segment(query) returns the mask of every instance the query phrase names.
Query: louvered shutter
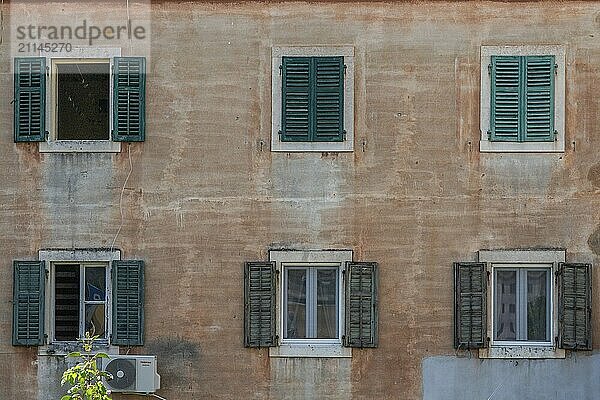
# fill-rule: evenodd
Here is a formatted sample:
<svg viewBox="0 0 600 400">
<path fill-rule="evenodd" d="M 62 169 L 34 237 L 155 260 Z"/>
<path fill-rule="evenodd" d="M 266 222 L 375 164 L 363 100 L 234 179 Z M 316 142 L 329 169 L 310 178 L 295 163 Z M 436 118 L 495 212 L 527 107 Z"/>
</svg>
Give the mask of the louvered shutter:
<svg viewBox="0 0 600 400">
<path fill-rule="evenodd" d="M 277 345 L 276 341 L 275 326 L 275 278 L 276 274 L 274 262 L 260 262 L 246 262 L 244 272 L 244 340 L 245 347 L 272 347 Z"/>
<path fill-rule="evenodd" d="M 455 310 L 454 314 L 455 322 L 455 348 L 462 349 L 473 349 L 486 347 L 487 342 L 486 325 L 486 305 L 487 277 L 485 263 L 461 262 L 454 264 L 455 302 Z"/>
<path fill-rule="evenodd" d="M 44 321 L 45 277 L 45 263 L 42 261 L 14 261 L 13 266 L 14 271 L 13 282 L 13 335 L 12 344 L 16 346 L 36 346 L 44 344 Z"/>
<path fill-rule="evenodd" d="M 520 59 L 516 56 L 492 56 L 491 97 L 491 125 L 490 140 L 495 141 L 519 141 L 520 83 Z"/>
<path fill-rule="evenodd" d="M 559 266 L 559 347 L 566 349 L 577 350 L 592 350 L 591 335 L 591 306 L 592 302 L 591 291 L 591 264 L 560 263 Z"/>
<path fill-rule="evenodd" d="M 117 57 L 114 59 L 113 94 L 113 141 L 126 141 L 130 142 L 139 141 L 144 141 L 145 137 L 145 91 L 146 69 L 145 57 Z"/>
<path fill-rule="evenodd" d="M 310 111 L 312 98 L 311 93 L 311 59 L 307 57 L 283 57 L 282 72 L 282 122 L 281 141 L 310 141 L 311 119 Z"/>
<path fill-rule="evenodd" d="M 526 78 L 525 87 L 525 97 L 526 105 L 525 109 L 523 139 L 525 141 L 554 141 L 554 73 L 555 65 L 554 56 L 529 56 L 525 58 L 525 74 Z"/>
<path fill-rule="evenodd" d="M 144 262 L 141 260 L 114 260 L 112 264 L 113 303 L 112 304 L 113 316 L 111 343 L 115 345 L 132 346 L 139 345 L 143 345 L 144 327 Z"/>
<path fill-rule="evenodd" d="M 30 58 L 15 58 L 14 65 L 14 138 L 15 142 L 32 142 L 45 140 L 45 127 L 46 63 L 45 58 L 41 57 Z"/>
<path fill-rule="evenodd" d="M 378 334 L 377 287 L 377 263 L 373 262 L 346 262 L 345 279 L 345 325 L 344 346 L 364 348 L 369 347 L 377 347 Z"/>
<path fill-rule="evenodd" d="M 344 101 L 344 66 L 343 57 L 314 57 L 315 88 L 314 121 L 314 133 L 313 140 L 330 142 L 335 141 L 343 141 L 344 137 L 343 119 Z"/>
</svg>

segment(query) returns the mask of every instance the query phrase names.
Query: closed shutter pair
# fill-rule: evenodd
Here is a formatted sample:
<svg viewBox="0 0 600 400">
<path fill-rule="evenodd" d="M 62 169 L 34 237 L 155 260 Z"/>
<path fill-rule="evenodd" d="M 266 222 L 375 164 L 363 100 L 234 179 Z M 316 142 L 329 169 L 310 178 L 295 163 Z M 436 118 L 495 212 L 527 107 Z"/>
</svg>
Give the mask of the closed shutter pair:
<svg viewBox="0 0 600 400">
<path fill-rule="evenodd" d="M 567 263 L 560 263 L 557 274 L 559 299 L 558 310 L 559 318 L 558 335 L 558 344 L 560 348 L 575 350 L 591 350 L 591 264 Z M 454 263 L 455 305 L 455 348 L 464 349 L 473 349 L 487 347 L 487 285 L 488 279 L 485 263 L 475 262 Z"/>
<path fill-rule="evenodd" d="M 556 67 L 554 56 L 492 56 L 491 72 L 491 126 L 488 140 L 495 141 L 528 142 L 555 141 L 554 116 L 555 105 L 554 80 Z"/>
<path fill-rule="evenodd" d="M 282 64 L 282 122 L 280 134 L 281 141 L 288 142 L 339 142 L 344 140 L 345 132 L 343 124 L 344 100 L 344 64 L 343 57 L 283 57 Z"/>
<path fill-rule="evenodd" d="M 111 345 L 143 345 L 144 308 L 144 262 L 140 260 L 114 260 L 112 264 L 112 326 Z M 44 329 L 45 291 L 46 270 L 44 261 L 14 261 L 13 294 L 13 346 L 37 346 L 45 344 L 45 333 Z"/>
<path fill-rule="evenodd" d="M 113 85 L 113 123 L 112 140 L 130 142 L 145 140 L 145 82 L 146 74 L 145 57 L 115 57 L 114 62 Z M 14 73 L 14 142 L 37 142 L 46 140 L 46 130 L 45 126 L 46 114 L 46 59 L 42 57 L 30 57 L 26 58 L 15 58 Z"/>
<path fill-rule="evenodd" d="M 347 347 L 377 347 L 377 263 L 371 262 L 346 262 L 345 269 L 345 314 L 343 344 Z M 245 347 L 272 347 L 277 346 L 275 305 L 276 299 L 276 275 L 275 262 L 246 262 L 244 274 L 245 281 L 244 292 L 245 298 L 244 341 Z"/>
</svg>

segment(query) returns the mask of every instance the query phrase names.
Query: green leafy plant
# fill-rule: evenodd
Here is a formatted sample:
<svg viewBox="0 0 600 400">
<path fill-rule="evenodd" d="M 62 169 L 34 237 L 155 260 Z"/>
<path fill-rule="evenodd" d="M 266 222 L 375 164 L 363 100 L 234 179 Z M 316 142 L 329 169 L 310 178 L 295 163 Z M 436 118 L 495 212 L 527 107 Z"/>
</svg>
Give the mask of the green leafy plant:
<svg viewBox="0 0 600 400">
<path fill-rule="evenodd" d="M 108 355 L 100 352 L 96 353 L 92 353 L 93 345 L 98 336 L 91 336 L 87 331 L 85 337 L 79 340 L 82 344 L 83 352 L 70 352 L 67 357 L 82 359 L 81 361 L 63 373 L 61 385 L 69 384 L 71 386 L 66 395 L 64 395 L 60 400 L 112 400 L 109 396 L 109 392 L 101 379 L 112 379 L 111 374 L 98 368 L 98 359 L 103 358 L 108 358 Z"/>
</svg>

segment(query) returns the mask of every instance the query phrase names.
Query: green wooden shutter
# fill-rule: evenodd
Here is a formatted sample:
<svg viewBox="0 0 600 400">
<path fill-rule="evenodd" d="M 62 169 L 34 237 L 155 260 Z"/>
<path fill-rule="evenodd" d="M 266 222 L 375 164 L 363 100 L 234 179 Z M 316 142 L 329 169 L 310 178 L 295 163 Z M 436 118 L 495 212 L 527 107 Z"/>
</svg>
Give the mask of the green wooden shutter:
<svg viewBox="0 0 600 400">
<path fill-rule="evenodd" d="M 523 141 L 555 141 L 554 128 L 554 77 L 555 63 L 554 56 L 527 56 L 525 59 L 525 74 L 526 78 L 524 99 L 526 103 L 524 120 Z"/>
<path fill-rule="evenodd" d="M 118 57 L 114 58 L 113 95 L 113 141 L 125 141 L 129 142 L 144 141 L 145 137 L 145 93 L 146 65 L 145 58 L 141 57 Z"/>
<path fill-rule="evenodd" d="M 377 347 L 378 334 L 377 287 L 377 263 L 373 262 L 346 262 L 345 277 L 345 325 L 344 346 L 364 348 L 369 347 Z"/>
<path fill-rule="evenodd" d="M 34 346 L 43 345 L 45 337 L 44 333 L 45 281 L 45 263 L 42 261 L 14 261 L 13 266 L 14 270 L 13 283 L 13 335 L 12 344 L 16 346 Z"/>
<path fill-rule="evenodd" d="M 46 62 L 44 57 L 33 57 L 31 58 L 15 58 L 14 63 L 14 138 L 15 142 L 24 142 L 45 141 L 45 107 L 46 85 Z"/>
<path fill-rule="evenodd" d="M 315 141 L 324 141 L 328 142 L 344 140 L 343 114 L 344 106 L 344 64 L 343 57 L 313 57 L 314 65 L 315 84 L 314 93 L 315 93 L 313 139 Z"/>
<path fill-rule="evenodd" d="M 312 98 L 311 93 L 311 59 L 307 57 L 283 57 L 282 72 L 282 127 L 280 140 L 285 142 L 302 141 L 310 141 L 311 136 L 310 131 L 312 117 L 309 111 Z"/>
<path fill-rule="evenodd" d="M 460 349 L 473 349 L 486 347 L 487 343 L 486 308 L 487 276 L 485 263 L 471 262 L 459 262 L 454 264 L 455 302 L 455 313 L 454 311 L 455 324 L 454 347 Z"/>
<path fill-rule="evenodd" d="M 491 121 L 490 141 L 519 141 L 519 121 L 521 76 L 520 57 L 514 56 L 492 56 L 491 83 Z"/>
<path fill-rule="evenodd" d="M 112 304 L 113 315 L 111 343 L 115 345 L 131 346 L 138 345 L 143 345 L 144 327 L 144 262 L 141 260 L 114 260 L 112 264 L 113 303 Z"/>
<path fill-rule="evenodd" d="M 592 299 L 591 294 L 592 290 L 591 285 L 591 264 L 560 263 L 558 275 L 559 279 L 559 347 L 566 349 L 577 350 L 592 350 L 591 329 L 591 309 Z"/>
<path fill-rule="evenodd" d="M 276 274 L 274 262 L 246 262 L 244 272 L 244 343 L 245 347 L 272 347 L 277 345 L 275 325 L 275 280 Z"/>
</svg>

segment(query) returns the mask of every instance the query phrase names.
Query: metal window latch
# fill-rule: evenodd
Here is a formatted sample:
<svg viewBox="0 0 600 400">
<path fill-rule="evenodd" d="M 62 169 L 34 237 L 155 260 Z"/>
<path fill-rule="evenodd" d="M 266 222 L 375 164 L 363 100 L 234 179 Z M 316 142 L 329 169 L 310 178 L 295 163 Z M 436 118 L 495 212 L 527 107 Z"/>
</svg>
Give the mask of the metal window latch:
<svg viewBox="0 0 600 400">
<path fill-rule="evenodd" d="M 558 66 L 559 68 L 558 64 L 555 63 L 554 66 L 554 73 L 557 74 Z"/>
<path fill-rule="evenodd" d="M 344 71 L 344 75 L 346 75 L 347 70 L 347 66 L 345 63 L 343 67 Z"/>
<path fill-rule="evenodd" d="M 282 130 L 279 130 L 278 133 L 279 136 L 281 137 L 283 133 Z"/>
<path fill-rule="evenodd" d="M 488 74 L 491 75 L 492 71 L 492 64 L 488 64 Z"/>
<path fill-rule="evenodd" d="M 282 75 L 283 66 L 281 64 L 279 67 L 279 75 Z"/>
<path fill-rule="evenodd" d="M 489 140 L 491 140 L 491 136 L 492 134 L 491 130 L 489 130 L 487 131 L 488 139 Z"/>
</svg>

